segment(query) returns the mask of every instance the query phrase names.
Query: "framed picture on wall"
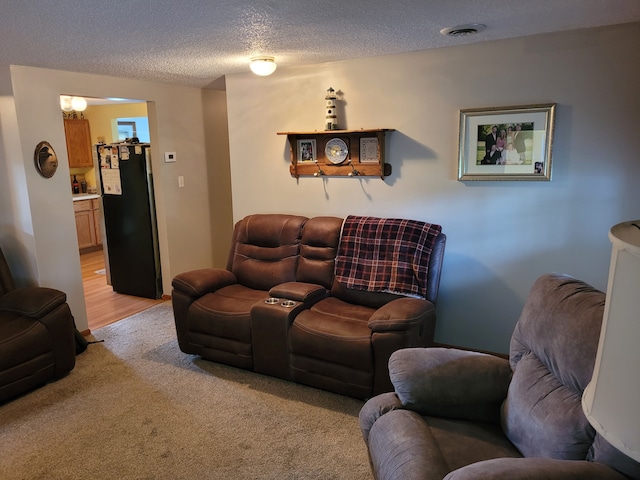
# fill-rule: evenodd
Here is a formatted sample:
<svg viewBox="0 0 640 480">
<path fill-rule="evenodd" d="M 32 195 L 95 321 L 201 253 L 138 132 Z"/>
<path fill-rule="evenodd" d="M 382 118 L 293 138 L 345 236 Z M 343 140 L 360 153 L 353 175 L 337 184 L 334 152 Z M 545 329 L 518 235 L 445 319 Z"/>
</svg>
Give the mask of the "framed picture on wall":
<svg viewBox="0 0 640 480">
<path fill-rule="evenodd" d="M 297 160 L 299 163 L 310 162 L 315 162 L 317 158 L 316 151 L 316 139 L 299 139 L 297 147 Z"/>
<path fill-rule="evenodd" d="M 474 180 L 520 180 L 551 181 L 552 146 L 555 110 L 555 104 L 532 105 L 489 108 L 475 108 L 460 110 L 458 181 Z"/>
<path fill-rule="evenodd" d="M 359 149 L 361 163 L 379 163 L 379 148 L 378 141 L 377 137 L 365 137 L 360 139 L 360 151 Z"/>
</svg>

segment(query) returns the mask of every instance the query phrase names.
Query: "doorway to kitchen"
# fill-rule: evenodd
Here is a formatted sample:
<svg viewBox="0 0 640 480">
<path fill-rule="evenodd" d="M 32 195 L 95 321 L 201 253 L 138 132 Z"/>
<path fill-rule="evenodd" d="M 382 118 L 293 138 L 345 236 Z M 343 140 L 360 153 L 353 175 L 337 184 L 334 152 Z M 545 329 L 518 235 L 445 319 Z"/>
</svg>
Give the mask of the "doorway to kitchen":
<svg viewBox="0 0 640 480">
<path fill-rule="evenodd" d="M 137 100 L 91 98 L 84 97 L 87 102 L 86 108 L 80 112 L 72 111 L 65 114 L 65 128 L 70 174 L 70 189 L 73 197 L 83 286 L 89 330 L 93 330 L 117 321 L 146 309 L 163 301 L 129 295 L 115 292 L 110 284 L 110 277 L 100 185 L 100 169 L 97 152 L 98 144 L 107 144 L 131 141 L 149 142 L 149 133 L 146 102 Z M 67 128 L 69 123 L 82 123 L 83 136 L 77 135 L 78 129 L 71 136 Z M 89 156 L 89 160 L 79 161 L 80 154 Z M 75 122 L 68 122 L 69 117 Z"/>
</svg>

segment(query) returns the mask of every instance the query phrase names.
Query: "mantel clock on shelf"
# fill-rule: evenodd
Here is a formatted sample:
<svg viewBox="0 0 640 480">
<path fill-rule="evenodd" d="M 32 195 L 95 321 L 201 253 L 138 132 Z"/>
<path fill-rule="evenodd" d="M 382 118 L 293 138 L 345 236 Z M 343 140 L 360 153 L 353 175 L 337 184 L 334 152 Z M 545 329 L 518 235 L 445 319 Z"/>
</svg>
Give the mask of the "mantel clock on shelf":
<svg viewBox="0 0 640 480">
<path fill-rule="evenodd" d="M 337 130 L 338 128 L 336 110 L 336 97 L 335 90 L 330 87 L 327 91 L 327 93 L 325 97 L 326 103 L 325 130 Z"/>
</svg>

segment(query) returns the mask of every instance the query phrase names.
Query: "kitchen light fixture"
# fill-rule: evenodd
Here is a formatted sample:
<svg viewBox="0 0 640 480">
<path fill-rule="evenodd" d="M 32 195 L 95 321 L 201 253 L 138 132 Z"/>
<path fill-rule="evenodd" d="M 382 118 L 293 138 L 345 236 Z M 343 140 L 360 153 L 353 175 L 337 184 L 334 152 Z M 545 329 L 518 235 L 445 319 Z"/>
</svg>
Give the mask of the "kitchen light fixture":
<svg viewBox="0 0 640 480">
<path fill-rule="evenodd" d="M 640 220 L 617 224 L 611 228 L 609 235 L 612 245 L 612 251 L 603 320 L 592 379 L 584 391 L 582 399 L 582 406 L 586 416 L 593 427 L 613 446 L 636 461 L 640 461 L 640 416 L 637 409 L 640 404 L 640 376 L 637 369 L 640 364 L 640 351 L 637 344 L 640 337 Z"/>
<path fill-rule="evenodd" d="M 476 34 L 486 29 L 486 25 L 473 23 L 474 24 L 470 24 L 460 25 L 448 28 L 444 28 L 439 32 L 444 35 L 456 37 L 465 36 Z"/>
<path fill-rule="evenodd" d="M 71 104 L 73 108 L 73 110 L 80 112 L 84 111 L 87 107 L 87 101 L 82 97 L 72 97 L 71 102 Z"/>
<path fill-rule="evenodd" d="M 87 107 L 87 101 L 82 97 L 71 96 L 65 95 L 60 95 L 60 103 L 61 109 L 65 112 L 70 112 L 74 111 L 80 112 L 84 111 Z"/>
<path fill-rule="evenodd" d="M 73 109 L 71 102 L 72 98 L 71 96 L 61 95 L 60 98 L 60 103 L 61 109 L 65 112 L 71 112 Z"/>
<path fill-rule="evenodd" d="M 261 76 L 267 76 L 272 74 L 276 70 L 277 66 L 274 57 L 266 56 L 262 56 L 258 57 L 251 58 L 250 68 L 254 74 Z"/>
</svg>

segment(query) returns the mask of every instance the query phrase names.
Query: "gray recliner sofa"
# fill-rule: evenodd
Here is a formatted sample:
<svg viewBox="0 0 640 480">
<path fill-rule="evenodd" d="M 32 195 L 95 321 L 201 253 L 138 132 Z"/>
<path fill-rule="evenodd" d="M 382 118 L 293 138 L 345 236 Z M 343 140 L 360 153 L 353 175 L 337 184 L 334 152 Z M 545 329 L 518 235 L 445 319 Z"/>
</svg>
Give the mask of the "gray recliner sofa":
<svg viewBox="0 0 640 480">
<path fill-rule="evenodd" d="M 373 474 L 377 480 L 484 479 L 640 479 L 640 465 L 614 448 L 590 426 L 581 408 L 581 395 L 591 378 L 597 350 L 605 298 L 603 293 L 580 281 L 564 275 L 548 274 L 539 278 L 533 286 L 511 339 L 509 360 L 481 353 L 443 348 L 410 348 L 394 352 L 389 359 L 389 373 L 395 391 L 376 396 L 365 404 L 360 413 L 360 425 L 369 453 Z"/>
</svg>

